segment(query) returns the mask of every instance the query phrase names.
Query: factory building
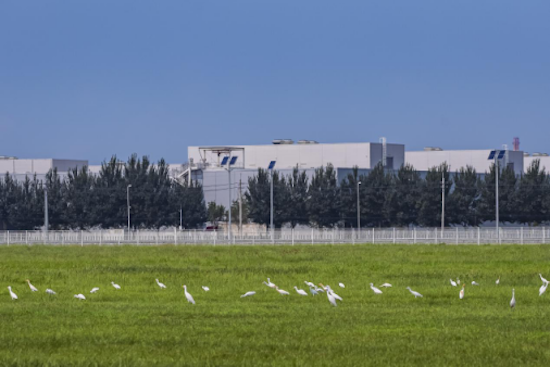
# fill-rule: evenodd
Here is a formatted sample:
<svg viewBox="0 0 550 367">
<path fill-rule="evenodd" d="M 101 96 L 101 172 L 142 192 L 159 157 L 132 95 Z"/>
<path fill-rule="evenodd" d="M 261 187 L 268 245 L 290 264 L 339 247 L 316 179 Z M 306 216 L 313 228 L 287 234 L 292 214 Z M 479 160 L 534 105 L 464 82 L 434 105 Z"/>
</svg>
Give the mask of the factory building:
<svg viewBox="0 0 550 367">
<path fill-rule="evenodd" d="M 76 167 L 80 168 L 88 165 L 88 160 L 54 159 L 19 159 L 15 157 L 0 156 L 0 172 L 2 176 L 8 173 L 15 179 L 22 182 L 27 176 L 32 179 L 36 175 L 38 180 L 44 180 L 47 173 L 52 169 L 56 169 L 61 178 L 66 177 L 69 170 Z"/>
<path fill-rule="evenodd" d="M 529 168 L 533 161 L 538 160 L 540 161 L 540 170 L 544 169 L 546 173 L 550 173 L 550 156 L 546 153 L 534 153 L 530 155 L 526 154 L 524 157 L 524 169 L 526 173 L 528 168 Z"/>
<path fill-rule="evenodd" d="M 440 148 L 429 147 L 421 151 L 409 151 L 405 152 L 405 162 L 413 166 L 417 171 L 424 172 L 435 166 L 439 165 L 446 162 L 450 167 L 450 172 L 458 172 L 462 167 L 470 166 L 474 168 L 478 174 L 482 174 L 489 172 L 490 168 L 494 163 L 494 159 L 489 159 L 492 149 L 480 150 L 444 150 Z M 524 171 L 524 153 L 520 151 L 514 151 L 504 150 L 500 161 L 501 167 L 507 166 L 512 168 L 517 175 L 521 175 Z"/>
<path fill-rule="evenodd" d="M 244 193 L 247 189 L 248 179 L 256 175 L 258 168 L 268 169 L 270 162 L 275 162 L 274 169 L 283 175 L 290 175 L 296 166 L 311 178 L 317 168 L 332 164 L 340 182 L 356 166 L 361 169 L 361 173 L 365 173 L 380 163 L 384 164 L 387 169 L 397 169 L 404 163 L 405 155 L 404 145 L 387 143 L 383 137 L 380 142 L 322 144 L 308 140 L 302 140 L 295 143 L 291 140 L 285 139 L 274 140 L 270 145 L 255 145 L 204 147 L 194 146 L 188 147 L 189 162 L 183 166 L 177 176 L 181 180 L 191 180 L 200 182 L 203 186 L 206 203 L 213 201 L 227 207 L 229 203 L 229 191 L 231 190 L 232 201 L 236 200 L 240 192 Z"/>
</svg>

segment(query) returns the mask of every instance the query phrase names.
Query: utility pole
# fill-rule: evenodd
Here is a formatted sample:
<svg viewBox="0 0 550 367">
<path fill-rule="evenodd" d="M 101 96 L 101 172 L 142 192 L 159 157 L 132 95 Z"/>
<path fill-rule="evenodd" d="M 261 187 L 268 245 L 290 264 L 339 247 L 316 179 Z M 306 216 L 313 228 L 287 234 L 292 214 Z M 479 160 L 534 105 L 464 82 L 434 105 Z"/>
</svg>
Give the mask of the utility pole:
<svg viewBox="0 0 550 367">
<path fill-rule="evenodd" d="M 360 190 L 361 181 L 358 181 L 356 186 L 357 202 L 357 227 L 359 232 L 361 227 L 360 220 L 360 193 L 359 188 Z"/>
<path fill-rule="evenodd" d="M 127 217 L 128 225 L 127 223 L 128 233 L 130 233 L 131 220 L 130 217 L 130 208 L 131 210 L 130 203 L 130 197 L 129 193 L 130 189 L 132 186 L 133 185 L 129 184 L 127 186 Z"/>
<path fill-rule="evenodd" d="M 228 217 L 228 243 L 231 244 L 232 232 L 232 227 L 231 229 L 232 224 L 232 220 L 231 211 L 232 206 L 231 185 L 231 165 L 230 161 L 231 159 L 231 155 L 230 155 L 227 169 L 228 173 L 229 192 L 229 196 Z"/>
<path fill-rule="evenodd" d="M 445 223 L 445 179 L 443 167 L 442 168 L 442 176 L 441 180 L 442 196 L 442 204 L 441 223 L 441 230 L 443 234 Z"/>
<path fill-rule="evenodd" d="M 48 203 L 48 191 L 47 186 L 45 186 L 44 193 L 44 226 L 46 235 L 48 234 L 49 226 L 49 222 Z"/>
<path fill-rule="evenodd" d="M 183 215 L 182 211 L 183 212 L 181 205 L 180 207 L 180 230 L 182 229 Z"/>
<path fill-rule="evenodd" d="M 498 159 L 496 153 L 495 155 L 495 199 L 496 221 L 496 225 L 497 237 L 500 244 L 499 220 L 499 177 L 500 171 Z"/>
<path fill-rule="evenodd" d="M 240 179 L 239 182 L 239 234 L 242 235 L 242 179 Z"/>
<path fill-rule="evenodd" d="M 273 197 L 273 171 L 271 168 L 270 173 L 271 171 L 270 190 L 270 224 L 271 236 L 272 242 L 274 239 L 274 222 Z"/>
</svg>

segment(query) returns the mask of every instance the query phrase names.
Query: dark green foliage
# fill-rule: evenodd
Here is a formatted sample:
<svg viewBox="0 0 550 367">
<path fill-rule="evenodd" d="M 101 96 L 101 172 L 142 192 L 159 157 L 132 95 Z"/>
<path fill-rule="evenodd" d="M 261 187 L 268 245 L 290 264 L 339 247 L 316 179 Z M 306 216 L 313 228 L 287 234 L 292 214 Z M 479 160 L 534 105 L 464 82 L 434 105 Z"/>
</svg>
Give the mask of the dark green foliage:
<svg viewBox="0 0 550 367">
<path fill-rule="evenodd" d="M 339 200 L 340 204 L 340 217 L 343 223 L 344 227 L 348 227 L 357 228 L 357 199 L 358 187 L 358 182 L 365 179 L 365 177 L 358 174 L 358 167 L 353 167 L 351 173 L 349 173 L 347 177 L 343 179 L 340 185 L 340 196 Z"/>
<path fill-rule="evenodd" d="M 361 181 L 360 191 L 362 226 L 377 227 L 389 226 L 392 222 L 392 218 L 395 214 L 396 207 L 391 205 L 394 193 L 393 182 L 391 173 L 387 172 L 380 163 Z"/>
<path fill-rule="evenodd" d="M 332 165 L 328 164 L 325 170 L 323 167 L 316 169 L 309 188 L 308 212 L 311 223 L 320 227 L 333 227 L 339 222 L 340 218 L 339 193 L 339 188 L 337 184 L 336 173 Z"/>
<path fill-rule="evenodd" d="M 248 190 L 245 194 L 246 199 L 249 204 L 249 219 L 256 223 L 269 226 L 270 220 L 270 179 L 269 171 L 260 168 L 256 176 L 249 178 L 248 183 Z"/>
<path fill-rule="evenodd" d="M 499 169 L 499 209 L 500 221 L 512 223 L 518 219 L 518 214 L 517 179 L 513 171 L 509 166 L 504 169 Z M 496 216 L 495 205 L 495 165 L 492 165 L 489 173 L 486 174 L 484 180 L 479 181 L 480 200 L 479 201 L 479 214 L 482 220 L 494 221 Z"/>
<path fill-rule="evenodd" d="M 207 212 L 207 217 L 208 221 L 212 223 L 215 226 L 217 226 L 218 222 L 223 220 L 224 219 L 226 214 L 226 210 L 224 206 L 222 205 L 218 205 L 217 206 L 215 202 L 209 202 Z"/>
<path fill-rule="evenodd" d="M 435 227 L 441 225 L 442 197 L 442 175 L 444 176 L 445 182 L 449 182 L 449 166 L 444 162 L 442 165 L 430 169 L 427 174 L 423 186 L 422 193 L 419 197 L 419 205 L 418 224 L 425 227 Z M 445 195 L 448 197 L 450 185 L 445 185 Z"/>
<path fill-rule="evenodd" d="M 447 204 L 446 213 L 448 213 L 447 220 L 448 223 L 457 224 L 463 226 L 476 226 L 481 223 L 481 219 L 478 213 L 477 203 L 480 197 L 479 188 L 479 181 L 476 170 L 469 166 L 461 169 L 453 178 L 454 189 L 450 194 L 446 200 Z"/>
<path fill-rule="evenodd" d="M 540 160 L 534 160 L 520 180 L 517 192 L 517 204 L 516 209 L 518 213 L 518 221 L 522 223 L 530 223 L 537 224 L 549 220 L 548 209 L 545 204 L 550 186 L 549 178 L 544 169 L 540 170 Z"/>
<path fill-rule="evenodd" d="M 287 219 L 292 227 L 301 224 L 305 225 L 309 223 L 308 210 L 308 178 L 305 171 L 299 172 L 299 168 L 295 167 L 291 175 L 287 179 L 289 201 L 289 205 L 287 205 Z"/>
<path fill-rule="evenodd" d="M 422 181 L 418 172 L 411 165 L 407 164 L 401 167 L 393 178 L 394 187 L 395 187 L 394 193 L 390 197 L 392 201 L 390 206 L 393 208 L 393 225 L 404 227 L 417 224 L 418 212 L 418 199 L 422 189 Z"/>
</svg>

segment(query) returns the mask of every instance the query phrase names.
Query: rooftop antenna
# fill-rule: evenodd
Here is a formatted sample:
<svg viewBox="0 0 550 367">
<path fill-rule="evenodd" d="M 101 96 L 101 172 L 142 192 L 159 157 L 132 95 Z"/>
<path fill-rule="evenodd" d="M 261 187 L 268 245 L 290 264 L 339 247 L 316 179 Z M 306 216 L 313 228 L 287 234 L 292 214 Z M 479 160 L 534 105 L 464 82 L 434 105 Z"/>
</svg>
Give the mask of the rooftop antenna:
<svg viewBox="0 0 550 367">
<path fill-rule="evenodd" d="M 387 150 L 386 137 L 381 137 L 379 140 L 382 145 L 382 164 L 385 169 L 387 162 Z"/>
</svg>

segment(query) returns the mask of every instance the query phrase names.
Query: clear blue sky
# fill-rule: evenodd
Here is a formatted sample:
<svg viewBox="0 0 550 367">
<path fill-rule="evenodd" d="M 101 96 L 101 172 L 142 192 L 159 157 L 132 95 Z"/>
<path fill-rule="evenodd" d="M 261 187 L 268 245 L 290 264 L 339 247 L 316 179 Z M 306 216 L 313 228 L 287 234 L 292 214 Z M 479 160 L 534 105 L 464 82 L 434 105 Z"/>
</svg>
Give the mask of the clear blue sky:
<svg viewBox="0 0 550 367">
<path fill-rule="evenodd" d="M 0 154 L 31 158 L 47 157 L 88 159 L 93 165 L 115 154 L 125 160 L 132 152 L 171 162 L 185 162 L 188 145 L 265 144 L 275 138 L 312 139 L 322 142 L 377 141 L 381 135 L 391 142 L 404 143 L 409 150 L 438 145 L 446 149 L 475 149 L 497 147 L 519 135 L 523 151 L 550 151 L 550 0 L 486 0 L 440 1 L 406 0 L 308 1 L 304 0 L 50 1 L 5 1 L 0 2 Z"/>
</svg>

